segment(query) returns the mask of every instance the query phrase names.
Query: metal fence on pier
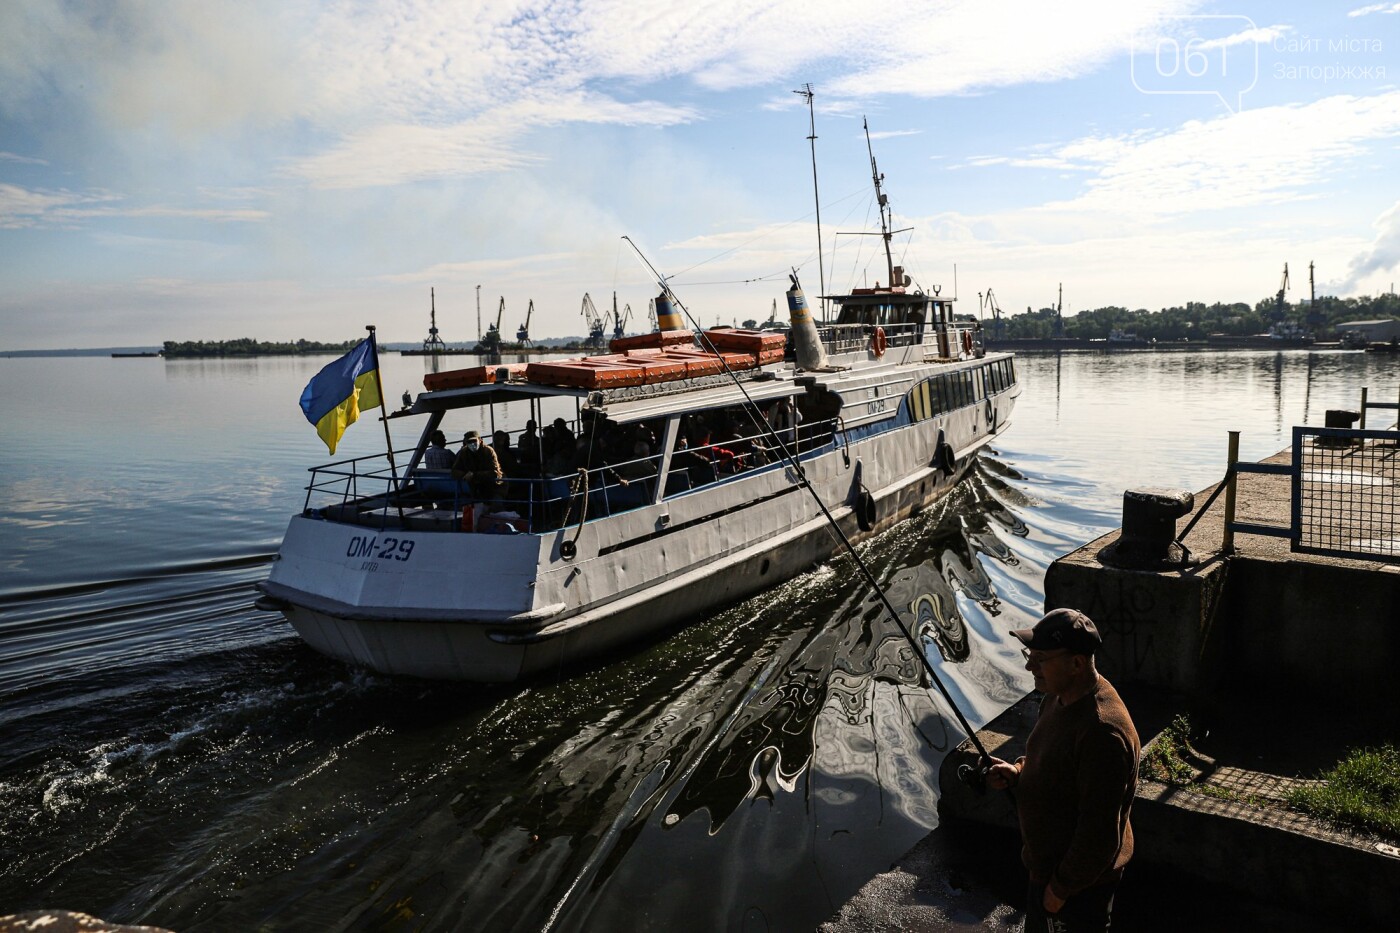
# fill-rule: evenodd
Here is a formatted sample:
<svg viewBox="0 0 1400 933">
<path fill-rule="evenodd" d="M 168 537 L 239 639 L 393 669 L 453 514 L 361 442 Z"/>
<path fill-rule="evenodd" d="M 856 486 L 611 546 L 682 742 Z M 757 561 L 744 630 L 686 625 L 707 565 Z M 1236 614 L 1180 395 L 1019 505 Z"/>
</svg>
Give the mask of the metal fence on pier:
<svg viewBox="0 0 1400 933">
<path fill-rule="evenodd" d="M 1360 413 L 1349 413 L 1362 427 L 1293 427 L 1290 463 L 1251 463 L 1238 461 L 1238 432 L 1231 432 L 1226 494 L 1224 551 L 1232 551 L 1235 532 L 1288 538 L 1293 552 L 1400 563 L 1400 424 L 1389 430 L 1365 429 L 1367 411 L 1400 411 L 1400 403 L 1369 402 L 1364 389 Z M 1235 517 L 1236 476 L 1240 473 L 1287 475 L 1292 483 L 1289 527 L 1236 522 Z"/>
</svg>

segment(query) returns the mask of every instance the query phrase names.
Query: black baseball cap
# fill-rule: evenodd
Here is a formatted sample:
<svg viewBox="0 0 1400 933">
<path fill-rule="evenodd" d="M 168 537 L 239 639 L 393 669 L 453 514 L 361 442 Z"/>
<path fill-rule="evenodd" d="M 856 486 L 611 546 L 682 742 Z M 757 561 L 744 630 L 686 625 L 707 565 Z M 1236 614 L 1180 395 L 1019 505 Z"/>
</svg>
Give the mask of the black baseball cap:
<svg viewBox="0 0 1400 933">
<path fill-rule="evenodd" d="M 1069 608 L 1060 608 L 1047 613 L 1031 629 L 1015 630 L 1011 633 L 1029 649 L 1045 651 L 1064 649 L 1077 654 L 1094 654 L 1102 644 L 1102 639 L 1093 621 L 1083 613 Z"/>
</svg>

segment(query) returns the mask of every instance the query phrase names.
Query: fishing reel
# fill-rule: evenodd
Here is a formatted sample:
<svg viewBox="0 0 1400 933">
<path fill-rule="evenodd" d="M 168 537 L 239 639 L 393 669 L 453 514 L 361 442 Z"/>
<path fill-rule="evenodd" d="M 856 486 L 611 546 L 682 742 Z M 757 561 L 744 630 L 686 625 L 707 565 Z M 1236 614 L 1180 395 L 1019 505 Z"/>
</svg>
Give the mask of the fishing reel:
<svg viewBox="0 0 1400 933">
<path fill-rule="evenodd" d="M 987 789 L 987 777 L 991 767 L 987 759 L 980 759 L 974 763 L 963 763 L 956 768 L 956 776 L 959 782 L 969 787 L 979 796 L 985 796 Z"/>
</svg>

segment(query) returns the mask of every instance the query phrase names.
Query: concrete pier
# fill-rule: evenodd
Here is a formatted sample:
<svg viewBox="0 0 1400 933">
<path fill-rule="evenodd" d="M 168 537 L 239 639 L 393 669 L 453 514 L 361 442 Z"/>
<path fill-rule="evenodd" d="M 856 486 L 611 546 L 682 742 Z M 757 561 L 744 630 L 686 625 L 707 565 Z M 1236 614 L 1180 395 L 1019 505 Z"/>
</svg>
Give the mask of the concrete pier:
<svg viewBox="0 0 1400 933">
<path fill-rule="evenodd" d="M 1397 741 L 1400 720 L 1400 565 L 1294 553 L 1286 539 L 1236 533 L 1233 553 L 1224 553 L 1223 495 L 1182 539 L 1192 559 L 1177 568 L 1142 571 L 1112 566 L 1117 530 L 1056 561 L 1046 573 L 1046 610 L 1068 606 L 1088 613 L 1105 637 L 1098 667 L 1123 693 L 1146 747 L 1176 713 L 1187 713 L 1208 735 L 1196 743 L 1198 790 L 1143 780 L 1133 811 L 1137 853 L 1119 898 L 1135 929 L 1226 928 L 1245 923 L 1271 929 L 1392 928 L 1400 914 L 1400 851 L 1391 842 L 1339 829 L 1280 807 L 1282 793 L 1339 760 L 1348 748 Z M 947 884 L 900 885 L 899 880 L 932 870 L 962 875 L 960 897 L 973 899 L 964 862 L 984 863 L 984 846 L 1019 847 L 1014 808 L 1007 794 L 973 792 L 955 778 L 959 765 L 976 760 L 968 742 L 945 760 L 941 775 L 939 846 L 926 842 L 860 892 L 824 929 L 838 931 L 882 928 L 880 918 L 929 930 L 960 929 Z M 1289 475 L 1239 474 L 1235 521 L 1253 525 L 1287 527 L 1293 486 Z M 992 755 L 1008 759 L 1019 755 L 1039 707 L 1034 693 L 978 734 Z M 1021 905 L 1016 889 L 984 876 L 979 912 L 985 925 L 997 928 Z M 1399 452 L 1378 458 L 1381 484 L 1400 485 Z M 965 859 L 930 856 L 961 835 L 971 839 Z M 1193 496 L 1197 512 L 1211 500 L 1212 486 Z M 1016 874 L 1015 860 L 999 862 L 987 871 Z M 1288 463 L 1292 452 L 1285 450 L 1264 462 Z"/>
</svg>

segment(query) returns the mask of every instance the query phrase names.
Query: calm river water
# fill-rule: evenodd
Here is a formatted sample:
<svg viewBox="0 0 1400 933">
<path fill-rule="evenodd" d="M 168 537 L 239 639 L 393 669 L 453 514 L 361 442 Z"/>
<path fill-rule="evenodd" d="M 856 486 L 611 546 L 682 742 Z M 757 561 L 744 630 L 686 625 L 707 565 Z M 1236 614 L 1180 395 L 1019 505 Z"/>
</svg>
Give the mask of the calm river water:
<svg viewBox="0 0 1400 933">
<path fill-rule="evenodd" d="M 296 399 L 325 358 L 166 362 L 158 359 L 0 358 L 0 903 L 0 912 L 55 906 L 181 930 L 404 929 L 811 929 L 936 824 L 936 765 L 963 734 L 923 681 L 908 649 L 842 560 L 573 676 L 502 689 L 396 680 L 351 670 L 306 649 L 279 617 L 250 608 L 289 515 L 301 506 L 307 467 L 327 458 Z M 1201 489 L 1223 474 L 1227 429 L 1242 429 L 1242 454 L 1255 459 L 1285 446 L 1292 423 L 1321 423 L 1325 408 L 1356 407 L 1362 385 L 1393 398 L 1395 362 L 1378 354 L 1289 352 L 1028 354 L 1018 362 L 1025 391 L 1009 431 L 950 499 L 863 547 L 897 604 L 924 621 L 964 627 L 968 659 L 949 664 L 930 648 L 974 724 L 987 720 L 1030 688 L 1005 633 L 1039 615 L 1044 568 L 1056 557 L 1116 525 L 1123 488 L 1148 485 Z M 426 359 L 384 355 L 386 394 L 419 389 Z M 349 429 L 338 457 L 382 450 L 380 425 L 367 420 Z"/>
</svg>

